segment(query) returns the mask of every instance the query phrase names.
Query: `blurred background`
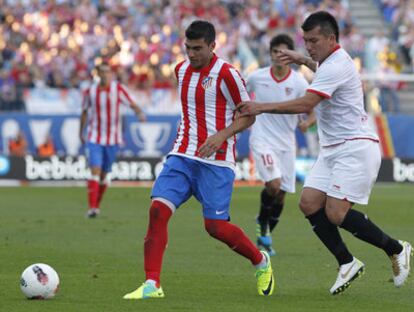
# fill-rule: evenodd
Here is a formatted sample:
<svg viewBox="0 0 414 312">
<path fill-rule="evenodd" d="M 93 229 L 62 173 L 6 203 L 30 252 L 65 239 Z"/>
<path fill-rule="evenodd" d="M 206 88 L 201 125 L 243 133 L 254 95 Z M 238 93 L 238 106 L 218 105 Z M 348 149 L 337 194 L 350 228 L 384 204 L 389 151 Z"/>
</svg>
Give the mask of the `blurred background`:
<svg viewBox="0 0 414 312">
<path fill-rule="evenodd" d="M 383 181 L 414 182 L 414 25 L 414 0 L 209 0 L 136 0 L 12 1 L 0 0 L 0 183 L 5 185 L 27 181 L 80 181 L 88 175 L 83 147 L 77 137 L 82 96 L 82 91 L 89 86 L 95 77 L 94 67 L 104 60 L 108 60 L 119 81 L 126 85 L 136 101 L 148 115 L 148 123 L 139 123 L 129 110 L 124 113 L 124 143 L 113 169 L 113 179 L 125 181 L 152 181 L 158 172 L 163 157 L 171 148 L 180 114 L 180 103 L 177 97 L 174 66 L 186 57 L 183 48 L 184 29 L 195 19 L 204 19 L 214 23 L 217 33 L 217 54 L 234 65 L 245 76 L 259 67 L 269 65 L 268 48 L 270 38 L 279 33 L 288 33 L 294 38 L 297 50 L 305 52 L 300 26 L 309 13 L 319 10 L 327 10 L 337 18 L 340 28 L 340 44 L 353 58 L 361 74 L 367 108 L 372 123 L 381 138 L 383 161 L 379 179 Z M 316 129 L 312 129 L 304 135 L 297 131 L 298 153 L 298 180 L 302 180 L 318 153 Z M 238 150 L 237 179 L 251 183 L 257 180 L 248 147 L 248 130 L 239 136 Z M 297 68 L 311 81 L 313 75 L 304 68 Z"/>
</svg>

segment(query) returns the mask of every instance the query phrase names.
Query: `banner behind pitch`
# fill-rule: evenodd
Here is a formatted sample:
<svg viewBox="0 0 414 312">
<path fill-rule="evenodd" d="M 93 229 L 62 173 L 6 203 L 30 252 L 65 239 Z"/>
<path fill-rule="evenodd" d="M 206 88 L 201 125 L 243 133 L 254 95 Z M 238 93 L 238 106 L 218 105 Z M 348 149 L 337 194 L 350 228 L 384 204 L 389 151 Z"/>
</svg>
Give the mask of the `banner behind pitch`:
<svg viewBox="0 0 414 312">
<path fill-rule="evenodd" d="M 23 157 L 12 157 L 0 156 L 0 179 L 28 181 L 82 181 L 88 178 L 90 173 L 87 166 L 87 161 L 84 156 L 74 157 L 69 156 L 63 157 L 54 156 L 50 158 L 42 158 L 29 156 Z M 118 158 L 113 166 L 111 175 L 113 180 L 128 181 L 153 181 L 159 173 L 162 168 L 164 158 L 142 158 L 134 157 L 132 158 Z M 382 163 L 377 181 L 386 182 L 409 182 L 414 183 L 414 160 L 410 160 L 395 158 L 391 160 L 385 159 Z M 236 180 L 249 181 L 254 181 L 258 179 L 252 162 L 248 157 L 238 159 L 236 166 Z M 303 181 L 312 166 L 314 159 L 302 158 L 296 159 L 296 176 L 298 181 Z"/>
</svg>

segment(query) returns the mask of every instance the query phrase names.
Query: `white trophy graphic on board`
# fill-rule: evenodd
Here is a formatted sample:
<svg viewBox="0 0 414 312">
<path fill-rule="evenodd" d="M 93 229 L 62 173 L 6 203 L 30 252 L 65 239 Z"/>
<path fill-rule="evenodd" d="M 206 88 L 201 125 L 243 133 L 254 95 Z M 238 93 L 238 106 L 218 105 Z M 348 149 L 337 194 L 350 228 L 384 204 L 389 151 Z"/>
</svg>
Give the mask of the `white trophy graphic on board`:
<svg viewBox="0 0 414 312">
<path fill-rule="evenodd" d="M 138 153 L 139 156 L 152 158 L 153 157 L 159 157 L 163 154 L 160 150 L 167 142 L 170 135 L 171 127 L 170 123 L 162 122 L 146 122 L 144 123 L 132 123 L 130 126 L 131 136 L 134 143 L 137 146 L 141 149 Z"/>
</svg>

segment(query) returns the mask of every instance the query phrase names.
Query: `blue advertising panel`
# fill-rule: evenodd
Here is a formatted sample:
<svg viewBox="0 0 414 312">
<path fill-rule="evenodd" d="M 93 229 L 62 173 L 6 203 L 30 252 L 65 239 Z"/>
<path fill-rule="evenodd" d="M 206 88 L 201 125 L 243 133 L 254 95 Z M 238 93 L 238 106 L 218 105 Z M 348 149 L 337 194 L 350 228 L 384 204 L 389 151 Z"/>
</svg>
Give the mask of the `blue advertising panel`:
<svg viewBox="0 0 414 312">
<path fill-rule="evenodd" d="M 16 137 L 19 131 L 23 133 L 27 141 L 27 154 L 36 155 L 36 151 L 38 146 L 45 142 L 48 135 L 52 138 L 57 154 L 62 156 L 66 155 L 70 155 L 74 156 L 84 154 L 84 148 L 81 144 L 79 137 L 79 115 L 38 115 L 16 114 L 4 114 L 0 116 L 0 154 L 8 154 L 8 142 Z M 139 122 L 135 116 L 131 115 L 127 115 L 123 117 L 123 132 L 124 144 L 120 150 L 120 156 L 127 157 L 137 156 L 148 158 L 158 158 L 168 153 L 171 149 L 175 140 L 180 117 L 176 115 L 149 115 L 145 123 Z M 249 131 L 245 131 L 238 135 L 237 156 L 242 157 L 248 156 L 249 151 L 248 144 Z"/>
</svg>

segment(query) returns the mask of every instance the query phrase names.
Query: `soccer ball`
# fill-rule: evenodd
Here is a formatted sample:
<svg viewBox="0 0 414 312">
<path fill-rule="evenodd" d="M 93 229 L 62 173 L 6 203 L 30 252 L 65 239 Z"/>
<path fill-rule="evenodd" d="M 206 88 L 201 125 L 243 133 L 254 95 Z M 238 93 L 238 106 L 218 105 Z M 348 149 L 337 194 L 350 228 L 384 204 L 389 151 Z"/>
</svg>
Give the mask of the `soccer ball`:
<svg viewBox="0 0 414 312">
<path fill-rule="evenodd" d="M 50 266 L 46 264 L 40 263 L 30 265 L 24 270 L 21 276 L 20 283 L 20 287 L 24 295 L 29 299 L 49 299 L 54 297 L 58 290 L 59 284 L 59 277 L 56 271 Z"/>
</svg>

